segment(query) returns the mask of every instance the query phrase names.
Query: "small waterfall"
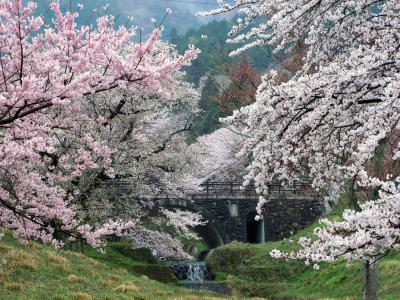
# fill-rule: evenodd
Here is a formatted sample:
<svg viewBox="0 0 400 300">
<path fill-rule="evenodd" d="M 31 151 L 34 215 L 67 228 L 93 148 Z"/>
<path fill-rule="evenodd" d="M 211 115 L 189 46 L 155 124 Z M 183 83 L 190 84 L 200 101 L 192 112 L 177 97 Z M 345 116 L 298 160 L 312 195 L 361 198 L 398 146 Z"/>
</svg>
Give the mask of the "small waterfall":
<svg viewBox="0 0 400 300">
<path fill-rule="evenodd" d="M 229 294 L 229 290 L 222 284 L 217 282 L 212 281 L 212 275 L 207 268 L 205 262 L 192 261 L 188 262 L 182 262 L 166 261 L 165 264 L 173 271 L 175 275 L 180 281 L 181 286 L 186 288 L 198 290 L 205 290 L 212 291 L 218 293 L 225 294 Z"/>
<path fill-rule="evenodd" d="M 187 280 L 195 282 L 203 282 L 205 277 L 205 273 L 207 270 L 203 264 L 197 263 L 199 264 L 189 264 L 187 274 Z"/>
</svg>

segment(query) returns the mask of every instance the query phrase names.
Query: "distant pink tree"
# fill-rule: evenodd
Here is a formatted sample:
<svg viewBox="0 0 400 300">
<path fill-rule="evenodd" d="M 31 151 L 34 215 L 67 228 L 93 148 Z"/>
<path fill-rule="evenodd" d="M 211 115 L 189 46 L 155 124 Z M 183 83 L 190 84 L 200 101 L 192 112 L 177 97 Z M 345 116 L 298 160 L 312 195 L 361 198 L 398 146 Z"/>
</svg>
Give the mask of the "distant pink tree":
<svg viewBox="0 0 400 300">
<path fill-rule="evenodd" d="M 36 239 L 51 243 L 55 246 L 62 246 L 57 234 L 66 233 L 74 237 L 81 236 L 94 246 L 98 246 L 102 236 L 119 232 L 135 225 L 136 220 L 126 221 L 110 220 L 95 227 L 84 223 L 76 213 L 73 201 L 74 194 L 68 193 L 64 187 L 75 180 L 85 171 L 101 165 L 108 176 L 113 177 L 113 170 L 111 166 L 113 150 L 101 141 L 93 138 L 91 131 L 76 137 L 81 141 L 71 147 L 57 132 L 78 128 L 86 115 L 80 119 L 82 102 L 88 96 L 116 89 L 129 91 L 139 89 L 150 94 L 163 94 L 174 86 L 176 71 L 196 57 L 198 51 L 191 48 L 182 56 L 163 53 L 155 45 L 162 32 L 157 27 L 144 44 L 131 42 L 135 32 L 134 27 L 113 29 L 114 17 L 104 16 L 97 18 L 97 26 L 79 26 L 75 23 L 78 13 L 68 12 L 62 13 L 57 1 L 52 1 L 50 7 L 54 14 L 53 24 L 45 24 L 42 17 L 34 17 L 35 3 L 31 2 L 25 5 L 22 0 L 0 0 L 0 215 L 0 226 L 13 229 L 16 236 L 23 240 Z M 60 146 L 69 149 L 60 156 L 55 155 Z"/>
</svg>

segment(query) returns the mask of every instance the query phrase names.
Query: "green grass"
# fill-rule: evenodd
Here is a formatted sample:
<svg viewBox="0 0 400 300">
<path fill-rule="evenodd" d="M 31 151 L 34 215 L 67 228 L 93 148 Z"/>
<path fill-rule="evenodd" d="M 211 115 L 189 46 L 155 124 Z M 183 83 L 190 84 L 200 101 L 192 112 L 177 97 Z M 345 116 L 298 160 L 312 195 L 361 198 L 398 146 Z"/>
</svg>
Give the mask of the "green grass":
<svg viewBox="0 0 400 300">
<path fill-rule="evenodd" d="M 58 251 L 47 245 L 32 243 L 26 247 L 22 245 L 11 236 L 7 230 L 5 235 L 0 241 L 0 299 L 4 300 L 13 299 L 28 300 L 63 299 L 67 300 L 113 299 L 118 300 L 126 299 L 145 300 L 180 299 L 185 300 L 210 299 L 221 299 L 222 297 L 206 292 L 194 292 L 181 288 L 176 284 L 164 284 L 134 272 L 132 268 L 152 273 L 156 272 L 151 268 L 160 268 L 160 265 L 148 264 L 143 261 L 136 261 L 113 250 L 112 243 L 107 247 L 107 254 L 102 254 L 93 249 L 85 248 L 83 253 L 68 251 Z"/>
<path fill-rule="evenodd" d="M 298 246 L 295 241 L 301 236 L 312 236 L 313 229 L 318 225 L 314 224 L 295 235 L 290 239 L 274 242 L 268 242 L 264 244 L 253 245 L 235 242 L 218 248 L 207 261 L 217 275 L 217 280 L 225 283 L 237 295 L 268 297 L 298 297 L 310 299 L 361 299 L 361 276 L 360 265 L 356 263 L 347 267 L 345 261 L 340 261 L 333 264 L 321 264 L 320 270 L 314 270 L 312 266 L 306 266 L 303 262 L 274 259 L 269 256 L 269 252 L 273 249 L 279 249 L 285 251 L 295 250 Z M 380 278 L 379 299 L 393 300 L 400 299 L 400 255 L 395 252 L 380 262 Z"/>
<path fill-rule="evenodd" d="M 151 264 L 145 259 L 129 257 L 116 250 L 124 243 L 109 243 L 105 255 L 89 247 L 84 247 L 83 253 L 68 251 L 58 251 L 47 245 L 36 243 L 24 246 L 13 238 L 7 230 L 4 237 L 0 241 L 0 300 L 17 299 L 25 300 L 36 299 L 70 299 L 74 300 L 109 299 L 161 300 L 165 299 L 178 300 L 223 299 L 224 297 L 210 293 L 190 291 L 180 288 L 175 279 L 171 279 L 169 270 L 157 264 Z M 219 281 L 223 282 L 233 291 L 233 297 L 224 299 L 247 299 L 251 297 L 287 297 L 293 299 L 361 299 L 361 272 L 358 263 L 348 267 L 343 261 L 332 264 L 323 264 L 318 271 L 300 262 L 272 259 L 268 253 L 275 248 L 286 251 L 295 250 L 297 246 L 295 241 L 301 236 L 311 236 L 316 224 L 300 232 L 289 240 L 253 245 L 235 242 L 218 248 L 208 260 Z M 392 253 L 380 263 L 380 299 L 391 300 L 400 299 L 400 255 Z"/>
<path fill-rule="evenodd" d="M 123 246 L 129 246 L 129 243 L 113 242 L 108 242 L 104 254 L 95 249 L 87 245 L 85 245 L 82 252 L 85 256 L 95 259 L 108 265 L 112 267 L 119 268 L 125 268 L 129 269 L 132 265 L 140 265 L 147 264 L 146 260 L 134 259 L 120 253 L 116 248 Z"/>
</svg>

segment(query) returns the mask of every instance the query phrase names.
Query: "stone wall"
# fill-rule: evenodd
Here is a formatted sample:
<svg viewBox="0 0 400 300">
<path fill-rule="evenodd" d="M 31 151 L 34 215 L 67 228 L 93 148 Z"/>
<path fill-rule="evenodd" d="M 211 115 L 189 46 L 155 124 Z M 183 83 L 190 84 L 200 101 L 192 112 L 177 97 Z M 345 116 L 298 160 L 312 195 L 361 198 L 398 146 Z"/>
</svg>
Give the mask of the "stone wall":
<svg viewBox="0 0 400 300">
<path fill-rule="evenodd" d="M 235 240 L 244 242 L 248 241 L 247 230 L 247 221 L 250 214 L 254 214 L 258 198 L 254 193 L 245 194 L 219 193 L 199 193 L 192 196 L 191 200 L 173 199 L 164 198 L 161 202 L 170 206 L 181 207 L 186 207 L 192 210 L 201 212 L 218 231 L 224 243 L 228 243 Z M 287 192 L 277 192 L 270 195 L 270 201 L 265 205 L 264 220 L 264 228 L 263 232 L 265 241 L 281 239 L 305 227 L 324 213 L 324 207 L 318 196 L 309 193 Z"/>
<path fill-rule="evenodd" d="M 213 248 L 221 244 L 235 240 L 244 242 L 248 241 L 247 224 L 249 214 L 254 214 L 258 199 L 253 185 L 249 185 L 244 189 L 241 182 L 207 182 L 203 185 L 203 191 L 194 194 L 187 198 L 178 198 L 167 195 L 154 199 L 159 205 L 187 209 L 201 213 L 209 222 L 207 226 L 198 230 L 203 238 L 207 238 L 208 246 Z M 309 184 L 299 183 L 291 188 L 285 188 L 278 184 L 269 184 L 270 200 L 265 206 L 264 219 L 263 241 L 282 239 L 312 223 L 326 211 L 322 199 L 313 192 Z M 117 186 L 122 192 L 126 191 L 126 181 L 111 180 L 107 183 Z"/>
<path fill-rule="evenodd" d="M 293 233 L 294 233 L 312 223 L 324 213 L 324 206 L 321 200 L 314 196 L 310 196 L 286 193 L 282 193 L 272 199 L 266 206 L 265 214 L 266 240 L 279 240 Z"/>
</svg>

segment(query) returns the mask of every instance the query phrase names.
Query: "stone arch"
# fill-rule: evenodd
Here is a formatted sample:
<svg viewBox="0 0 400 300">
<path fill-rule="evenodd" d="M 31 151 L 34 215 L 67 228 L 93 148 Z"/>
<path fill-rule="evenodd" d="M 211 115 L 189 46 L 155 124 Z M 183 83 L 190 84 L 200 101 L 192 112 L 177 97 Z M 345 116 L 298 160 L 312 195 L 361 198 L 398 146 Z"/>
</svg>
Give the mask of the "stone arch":
<svg viewBox="0 0 400 300">
<path fill-rule="evenodd" d="M 257 221 L 255 218 L 257 214 L 257 212 L 253 209 L 246 211 L 246 212 L 244 216 L 243 224 L 245 224 L 245 229 L 244 227 L 245 232 L 246 240 L 249 243 L 262 243 L 266 241 L 266 235 L 267 237 L 266 231 L 267 223 L 265 219 L 265 216 L 260 220 Z"/>
<path fill-rule="evenodd" d="M 194 230 L 202 240 L 205 245 L 207 249 L 213 249 L 221 245 L 229 242 L 229 239 L 222 224 L 217 220 L 213 214 L 204 208 L 194 205 L 190 200 L 182 199 L 172 199 L 159 199 L 159 205 L 166 208 L 176 208 L 184 210 L 188 210 L 194 212 L 200 213 L 207 221 L 206 225 L 202 226 L 198 226 L 194 228 Z"/>
</svg>

